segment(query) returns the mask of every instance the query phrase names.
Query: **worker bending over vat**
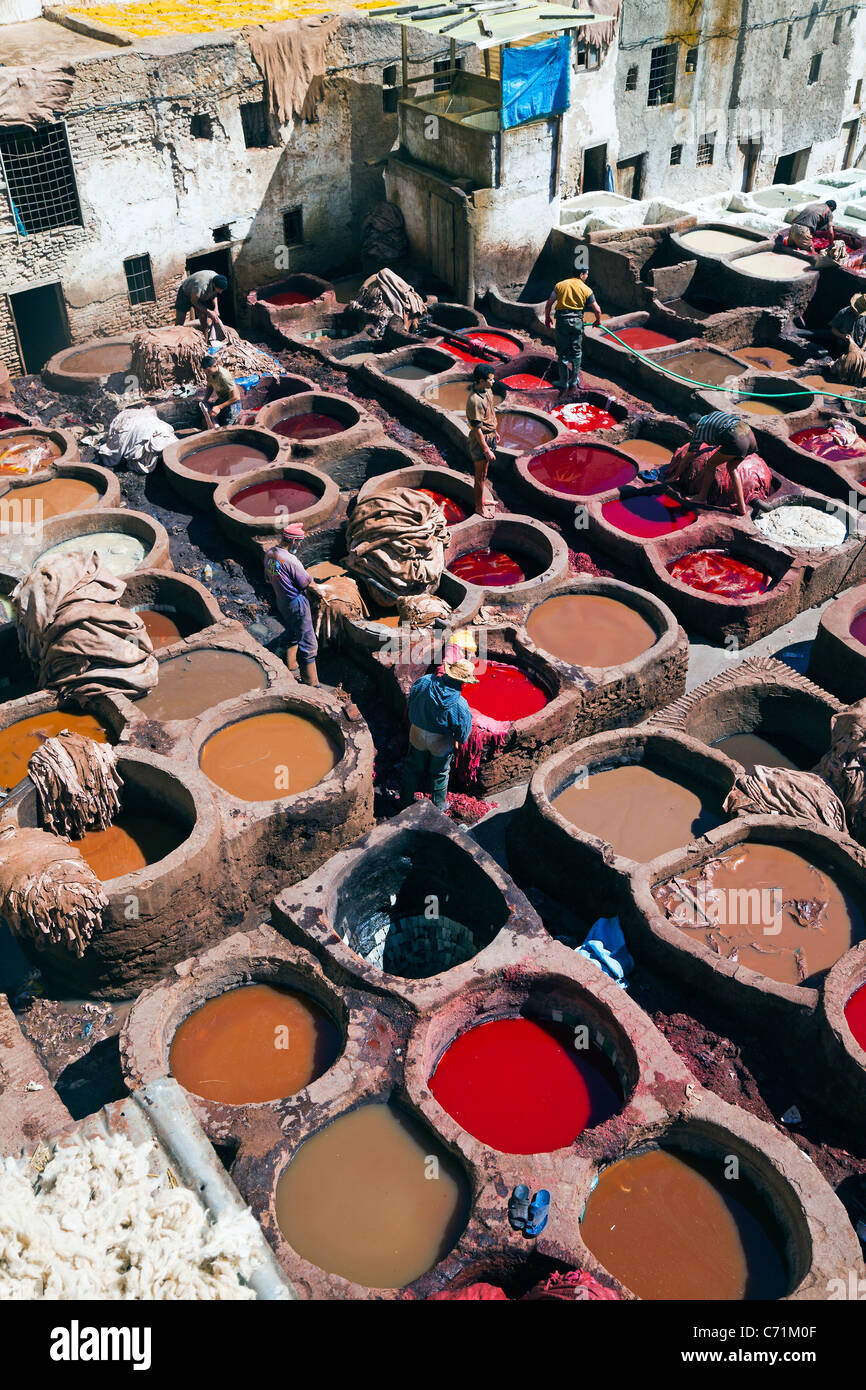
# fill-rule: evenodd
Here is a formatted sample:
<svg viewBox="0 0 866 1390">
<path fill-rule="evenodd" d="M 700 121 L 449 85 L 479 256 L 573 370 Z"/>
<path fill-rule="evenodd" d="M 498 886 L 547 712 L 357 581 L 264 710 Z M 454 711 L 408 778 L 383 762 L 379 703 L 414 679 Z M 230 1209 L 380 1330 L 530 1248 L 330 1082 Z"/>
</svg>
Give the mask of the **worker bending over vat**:
<svg viewBox="0 0 866 1390">
<path fill-rule="evenodd" d="M 684 492 L 696 486 L 692 499 L 699 504 L 707 503 L 717 469 L 721 464 L 726 467 L 733 491 L 737 510 L 740 515 L 748 515 L 742 480 L 737 470 L 749 456 L 757 453 L 757 443 L 751 430 L 737 414 L 719 410 L 700 417 L 693 417 L 693 433 L 691 441 L 674 454 L 665 477 L 665 483 L 669 486 L 681 485 Z M 695 478 L 693 466 L 700 459 L 700 470 Z"/>
<path fill-rule="evenodd" d="M 219 310 L 218 298 L 228 287 L 228 281 L 224 276 L 211 270 L 204 269 L 191 274 L 184 279 L 178 289 L 175 304 L 175 322 L 177 326 L 184 325 L 191 309 L 195 313 L 202 332 L 209 338 L 212 329 L 218 337 L 224 337 L 223 326 Z"/>
</svg>

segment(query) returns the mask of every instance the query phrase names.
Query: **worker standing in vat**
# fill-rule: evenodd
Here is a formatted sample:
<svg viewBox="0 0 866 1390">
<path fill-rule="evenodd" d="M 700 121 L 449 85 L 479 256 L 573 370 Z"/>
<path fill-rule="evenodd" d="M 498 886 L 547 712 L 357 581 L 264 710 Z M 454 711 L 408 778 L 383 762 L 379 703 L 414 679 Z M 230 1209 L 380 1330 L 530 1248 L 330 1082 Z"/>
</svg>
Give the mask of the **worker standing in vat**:
<svg viewBox="0 0 866 1390">
<path fill-rule="evenodd" d="M 817 236 L 833 245 L 836 239 L 836 234 L 832 219 L 838 203 L 831 199 L 824 203 L 816 203 L 808 205 L 792 221 L 788 235 L 788 246 L 811 254 L 817 251 L 813 240 Z"/>
<path fill-rule="evenodd" d="M 225 277 L 211 270 L 204 269 L 191 274 L 183 280 L 177 292 L 175 307 L 176 314 L 175 323 L 179 326 L 184 324 L 191 309 L 195 312 L 202 332 L 208 337 L 212 327 L 220 338 L 225 336 L 218 306 L 218 296 L 228 288 L 228 282 Z"/>
<path fill-rule="evenodd" d="M 557 282 L 545 306 L 545 323 L 549 329 L 554 306 L 556 311 L 555 344 L 559 367 L 559 389 L 562 394 L 581 386 L 580 369 L 581 369 L 585 310 L 593 313 L 596 328 L 601 324 L 601 313 L 593 292 L 588 283 L 588 270 L 579 270 L 576 275 Z"/>
<path fill-rule="evenodd" d="M 470 427 L 469 440 L 469 453 L 473 464 L 475 480 L 475 509 L 482 517 L 489 518 L 495 514 L 495 503 L 486 491 L 486 483 L 489 466 L 496 458 L 495 450 L 499 440 L 498 423 L 493 392 L 494 377 L 493 368 L 487 364 L 481 363 L 476 366 L 473 373 L 472 388 L 466 403 L 466 418 Z"/>
<path fill-rule="evenodd" d="M 452 760 L 456 749 L 466 742 L 472 730 L 472 712 L 461 691 L 464 685 L 477 683 L 473 665 L 468 659 L 445 662 L 441 674 L 430 673 L 419 678 L 409 692 L 408 709 L 410 722 L 409 747 L 404 766 L 401 789 L 401 803 L 404 807 L 413 803 L 415 793 L 428 770 L 433 804 L 442 811 L 446 809 L 448 784 Z"/>
<path fill-rule="evenodd" d="M 316 663 L 318 648 L 307 591 L 318 587 L 315 580 L 305 569 L 295 551 L 305 534 L 302 524 L 293 524 L 283 528 L 283 544 L 268 551 L 265 558 L 265 574 L 273 589 L 278 610 L 285 626 L 288 643 L 286 661 L 289 671 L 294 674 L 299 670 L 304 684 L 319 686 Z"/>
<path fill-rule="evenodd" d="M 672 487 L 682 478 L 687 478 L 691 467 L 704 445 L 712 447 L 703 460 L 694 501 L 699 504 L 706 504 L 716 471 L 720 465 L 726 465 L 737 502 L 737 509 L 740 515 L 747 515 L 742 482 L 736 470 L 748 456 L 757 452 L 757 444 L 751 429 L 735 413 L 718 410 L 703 416 L 692 416 L 693 434 L 689 444 L 677 452 L 665 476 L 665 484 Z"/>
</svg>

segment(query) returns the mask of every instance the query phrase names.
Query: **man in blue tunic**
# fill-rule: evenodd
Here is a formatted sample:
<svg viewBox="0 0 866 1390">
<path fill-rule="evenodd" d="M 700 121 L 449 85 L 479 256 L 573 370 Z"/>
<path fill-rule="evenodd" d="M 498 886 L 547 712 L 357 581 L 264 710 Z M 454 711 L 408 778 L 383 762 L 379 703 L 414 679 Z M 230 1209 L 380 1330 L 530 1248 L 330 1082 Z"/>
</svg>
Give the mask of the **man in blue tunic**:
<svg viewBox="0 0 866 1390">
<path fill-rule="evenodd" d="M 462 659 L 444 664 L 441 674 L 426 674 L 413 683 L 408 700 L 408 710 L 410 722 L 409 749 L 404 766 L 401 791 L 401 802 L 404 807 L 411 804 L 425 774 L 429 770 L 433 805 L 444 812 L 446 808 L 449 775 L 455 749 L 467 741 L 472 727 L 472 712 L 462 693 L 463 685 L 477 683 L 472 661 Z"/>
</svg>

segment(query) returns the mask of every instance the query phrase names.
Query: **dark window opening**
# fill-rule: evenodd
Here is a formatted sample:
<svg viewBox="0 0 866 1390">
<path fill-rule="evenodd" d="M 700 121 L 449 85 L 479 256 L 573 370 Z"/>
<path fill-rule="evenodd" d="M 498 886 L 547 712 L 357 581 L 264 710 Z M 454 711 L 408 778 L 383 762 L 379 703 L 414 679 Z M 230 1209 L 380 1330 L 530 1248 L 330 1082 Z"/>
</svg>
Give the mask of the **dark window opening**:
<svg viewBox="0 0 866 1390">
<path fill-rule="evenodd" d="M 821 67 L 822 54 L 818 53 L 813 55 L 810 64 L 808 79 L 808 84 L 811 85 L 818 81 L 820 73 Z"/>
<path fill-rule="evenodd" d="M 244 103 L 240 105 L 241 120 L 245 146 L 251 148 L 268 147 L 275 143 L 272 136 L 267 103 L 263 100 L 250 103 Z"/>
<path fill-rule="evenodd" d="M 592 70 L 600 67 L 600 49 L 595 45 L 589 44 L 583 40 L 579 40 L 576 49 L 576 61 L 577 67 L 587 70 Z"/>
<path fill-rule="evenodd" d="M 213 136 L 213 122 L 211 116 L 205 113 L 199 113 L 192 116 L 190 126 L 192 137 L 196 139 L 212 140 Z"/>
<path fill-rule="evenodd" d="M 836 17 L 832 41 L 834 45 L 839 44 L 841 38 L 843 23 L 843 17 L 841 14 Z"/>
<path fill-rule="evenodd" d="M 786 33 L 785 45 L 783 52 L 783 58 L 787 59 L 790 58 L 792 46 L 793 32 L 793 25 L 788 25 Z"/>
<path fill-rule="evenodd" d="M 393 64 L 383 68 L 383 88 L 382 97 L 383 111 L 390 114 L 396 113 L 398 108 L 399 94 L 397 65 Z"/>
<path fill-rule="evenodd" d="M 682 152 L 683 148 L 682 144 L 677 144 L 671 147 L 670 156 L 670 165 L 673 166 L 680 165 L 682 160 Z"/>
<path fill-rule="evenodd" d="M 674 101 L 679 47 L 677 43 L 658 46 L 652 49 L 647 102 L 651 106 L 670 104 Z"/>
<path fill-rule="evenodd" d="M 434 76 L 433 83 L 433 91 L 437 92 L 450 90 L 451 84 L 451 70 L 461 70 L 463 66 L 463 57 L 456 57 L 452 66 L 450 58 L 434 60 L 433 67 Z M 396 64 L 385 72 L 394 71 L 394 80 L 396 84 Z"/>
<path fill-rule="evenodd" d="M 303 241 L 303 220 L 302 209 L 298 207 L 284 211 L 282 216 L 284 245 L 288 247 L 300 245 Z"/>
<path fill-rule="evenodd" d="M 19 232 L 29 235 L 56 228 L 83 224 L 65 127 L 60 124 L 41 127 L 35 131 L 17 127 L 0 128 L 0 159 Z"/>
<path fill-rule="evenodd" d="M 231 240 L 231 231 L 229 225 L 222 225 L 212 229 L 212 236 L 215 243 L 221 243 Z"/>
<path fill-rule="evenodd" d="M 697 70 L 699 51 L 698 47 L 690 47 L 687 52 L 685 64 L 685 69 L 686 73 L 693 73 Z"/>
<path fill-rule="evenodd" d="M 853 104 L 858 107 L 861 103 L 863 79 L 858 79 L 855 88 Z"/>
<path fill-rule="evenodd" d="M 702 136 L 698 142 L 697 149 L 696 164 L 699 168 L 712 165 L 714 161 L 714 150 L 715 134 L 707 134 Z"/>
<path fill-rule="evenodd" d="M 156 297 L 155 292 L 150 259 L 148 254 L 125 258 L 123 263 L 130 303 L 134 305 L 142 303 L 155 301 Z"/>
<path fill-rule="evenodd" d="M 9 302 L 25 372 L 34 374 L 40 372 L 46 361 L 57 352 L 69 345 L 70 340 L 60 282 L 41 286 L 9 295 Z"/>
<path fill-rule="evenodd" d="M 853 167 L 860 122 L 860 117 L 843 124 L 841 133 L 845 143 L 841 168 L 846 169 Z"/>
<path fill-rule="evenodd" d="M 638 73 L 638 66 L 630 66 L 627 71 L 625 85 L 625 91 L 633 91 L 637 89 Z"/>
</svg>

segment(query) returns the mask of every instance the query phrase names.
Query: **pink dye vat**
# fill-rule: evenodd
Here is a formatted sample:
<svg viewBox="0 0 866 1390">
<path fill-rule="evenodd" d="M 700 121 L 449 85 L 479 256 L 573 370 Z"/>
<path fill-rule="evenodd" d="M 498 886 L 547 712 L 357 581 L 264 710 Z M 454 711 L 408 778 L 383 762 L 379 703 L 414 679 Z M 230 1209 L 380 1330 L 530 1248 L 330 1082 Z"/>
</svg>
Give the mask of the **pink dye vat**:
<svg viewBox="0 0 866 1390">
<path fill-rule="evenodd" d="M 864 610 L 855 617 L 850 626 L 849 631 L 851 636 L 862 645 L 866 646 L 866 610 Z"/>
<path fill-rule="evenodd" d="M 636 464 L 607 449 L 590 446 L 562 446 L 534 457 L 528 464 L 528 471 L 541 484 L 557 492 L 571 496 L 591 496 L 622 486 L 632 481 L 637 472 Z"/>
<path fill-rule="evenodd" d="M 830 461 L 846 461 L 866 454 L 866 444 L 861 443 L 853 447 L 847 447 L 839 443 L 827 428 L 807 428 L 790 436 L 791 442 L 808 452 Z"/>
<path fill-rule="evenodd" d="M 300 440 L 313 440 L 345 431 L 349 427 L 346 423 L 333 416 L 316 412 L 308 412 L 303 414 L 289 417 L 279 421 L 272 426 L 273 430 L 280 435 Z"/>
<path fill-rule="evenodd" d="M 609 412 L 588 402 L 578 401 L 551 408 L 550 413 L 563 427 L 573 431 L 584 432 L 613 428 L 618 423 Z"/>
<path fill-rule="evenodd" d="M 683 506 L 679 501 L 665 493 L 642 493 L 623 499 L 612 500 L 602 506 L 602 517 L 618 531 L 643 539 L 651 539 L 683 529 L 698 519 L 696 513 Z"/>
</svg>

